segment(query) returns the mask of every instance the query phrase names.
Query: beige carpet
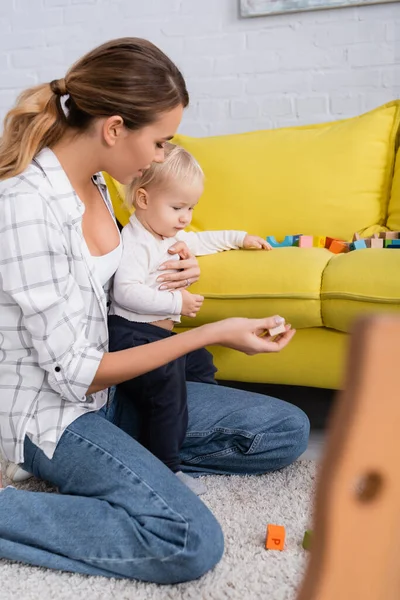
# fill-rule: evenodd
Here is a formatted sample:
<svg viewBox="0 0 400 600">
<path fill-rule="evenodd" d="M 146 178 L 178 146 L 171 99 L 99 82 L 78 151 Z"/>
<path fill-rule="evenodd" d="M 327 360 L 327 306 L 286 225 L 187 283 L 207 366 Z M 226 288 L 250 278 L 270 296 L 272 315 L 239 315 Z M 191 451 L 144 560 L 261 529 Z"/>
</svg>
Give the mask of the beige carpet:
<svg viewBox="0 0 400 600">
<path fill-rule="evenodd" d="M 219 600 L 295 600 L 296 589 L 303 575 L 307 554 L 301 547 L 303 533 L 310 523 L 311 497 L 315 485 L 316 463 L 309 461 L 301 461 L 280 472 L 256 477 L 224 477 L 210 476 L 203 478 L 209 490 L 203 498 L 222 524 L 225 536 L 225 555 L 217 567 L 197 581 L 173 586 L 161 586 L 138 582 L 77 575 L 24 566 L 0 560 L 0 600 Z M 286 546 L 284 552 L 266 551 L 264 547 L 266 523 L 285 524 L 287 537 Z M 24 487 L 30 489 L 44 489 L 46 485 L 31 479 Z"/>
</svg>

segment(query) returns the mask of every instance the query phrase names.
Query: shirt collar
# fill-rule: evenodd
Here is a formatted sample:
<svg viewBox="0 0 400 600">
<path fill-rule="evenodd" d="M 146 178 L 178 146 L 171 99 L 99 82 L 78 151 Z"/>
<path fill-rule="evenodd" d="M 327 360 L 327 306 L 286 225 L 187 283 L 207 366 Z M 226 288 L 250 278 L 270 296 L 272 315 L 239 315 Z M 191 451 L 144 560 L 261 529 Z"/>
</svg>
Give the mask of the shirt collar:
<svg viewBox="0 0 400 600">
<path fill-rule="evenodd" d="M 146 237 L 151 240 L 159 241 L 152 233 L 148 231 L 144 225 L 140 222 L 135 213 L 132 213 L 132 214 L 129 220 L 131 226 L 134 228 L 138 229 L 141 233 L 142 236 Z"/>
<path fill-rule="evenodd" d="M 37 164 L 53 189 L 57 196 L 65 195 L 71 199 L 79 213 L 83 214 L 85 208 L 83 203 L 79 198 L 58 159 L 54 152 L 49 148 L 43 148 L 36 156 L 33 162 Z M 97 173 L 92 176 L 93 181 L 102 193 L 102 197 L 108 200 L 107 193 L 107 187 L 102 173 Z"/>
</svg>

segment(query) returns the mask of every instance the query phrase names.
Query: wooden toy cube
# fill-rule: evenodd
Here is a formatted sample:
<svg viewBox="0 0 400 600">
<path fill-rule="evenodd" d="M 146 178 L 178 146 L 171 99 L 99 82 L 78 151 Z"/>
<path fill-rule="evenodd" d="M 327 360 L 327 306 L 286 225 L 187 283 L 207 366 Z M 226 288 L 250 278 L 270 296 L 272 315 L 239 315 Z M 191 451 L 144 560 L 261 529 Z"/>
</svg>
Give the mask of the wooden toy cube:
<svg viewBox="0 0 400 600">
<path fill-rule="evenodd" d="M 273 337 L 285 332 L 286 330 L 286 328 L 285 323 L 282 324 L 268 330 L 270 335 L 271 336 Z"/>
<path fill-rule="evenodd" d="M 398 240 L 399 238 L 399 232 L 387 231 L 383 233 L 385 234 L 385 240 Z"/>
<path fill-rule="evenodd" d="M 268 524 L 267 528 L 266 543 L 266 549 L 273 550 L 278 550 L 282 551 L 284 549 L 285 539 L 285 526 L 274 525 Z"/>
<path fill-rule="evenodd" d="M 384 242 L 384 240 L 380 238 L 376 238 L 374 237 L 370 239 L 370 247 L 373 248 L 383 248 Z"/>
<path fill-rule="evenodd" d="M 361 239 L 362 240 L 358 240 L 351 243 L 350 248 L 352 250 L 356 250 L 368 248 L 367 247 L 365 240 Z"/>
<path fill-rule="evenodd" d="M 283 242 L 278 242 L 275 237 L 276 236 L 268 236 L 267 235 L 266 240 L 272 247 L 289 247 L 293 246 L 293 241 L 294 236 L 285 236 L 285 238 L 281 241 Z"/>
<path fill-rule="evenodd" d="M 384 241 L 384 245 L 386 248 L 389 247 L 395 247 L 400 246 L 400 239 L 385 239 Z"/>
<path fill-rule="evenodd" d="M 310 530 L 306 530 L 306 531 L 303 538 L 302 547 L 306 550 L 310 550 L 311 546 L 312 538 L 312 531 Z"/>
<path fill-rule="evenodd" d="M 349 247 L 347 243 L 343 241 L 339 240 L 333 240 L 333 241 L 329 247 L 329 251 L 336 254 L 343 253 L 347 252 L 349 249 Z"/>
<path fill-rule="evenodd" d="M 298 234 L 293 236 L 293 243 L 292 245 L 296 247 L 300 246 L 299 245 L 299 241 L 301 236 L 301 234 Z"/>
<path fill-rule="evenodd" d="M 326 238 L 325 236 L 313 236 L 313 246 L 316 247 L 325 248 Z"/>
<path fill-rule="evenodd" d="M 298 246 L 301 247 L 313 247 L 313 236 L 307 235 L 301 235 L 299 238 L 298 242 Z"/>
<path fill-rule="evenodd" d="M 384 231 L 374 235 L 373 237 L 379 237 L 380 239 L 387 240 L 399 239 L 399 232 L 389 231 Z"/>
</svg>

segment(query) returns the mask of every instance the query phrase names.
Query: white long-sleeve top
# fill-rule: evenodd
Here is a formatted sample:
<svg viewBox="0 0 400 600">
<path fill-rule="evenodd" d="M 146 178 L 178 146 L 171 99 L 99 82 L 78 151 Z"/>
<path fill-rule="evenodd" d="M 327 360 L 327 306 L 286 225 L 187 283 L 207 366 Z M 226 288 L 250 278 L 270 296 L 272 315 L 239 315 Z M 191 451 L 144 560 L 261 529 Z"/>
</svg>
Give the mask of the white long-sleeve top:
<svg viewBox="0 0 400 600">
<path fill-rule="evenodd" d="M 159 290 L 160 283 L 155 280 L 163 273 L 169 272 L 159 270 L 160 265 L 168 260 L 179 260 L 179 254 L 172 255 L 168 254 L 168 250 L 175 242 L 184 241 L 195 256 L 208 255 L 227 250 L 242 248 L 246 232 L 229 230 L 217 231 L 209 231 L 197 233 L 181 231 L 176 236 L 160 240 L 155 238 L 139 221 L 133 214 L 129 222 L 122 230 L 123 250 L 121 262 L 115 275 L 114 281 L 110 314 L 118 315 L 131 321 L 148 323 L 164 319 L 170 319 L 179 323 L 182 307 L 182 295 L 180 291 Z"/>
</svg>

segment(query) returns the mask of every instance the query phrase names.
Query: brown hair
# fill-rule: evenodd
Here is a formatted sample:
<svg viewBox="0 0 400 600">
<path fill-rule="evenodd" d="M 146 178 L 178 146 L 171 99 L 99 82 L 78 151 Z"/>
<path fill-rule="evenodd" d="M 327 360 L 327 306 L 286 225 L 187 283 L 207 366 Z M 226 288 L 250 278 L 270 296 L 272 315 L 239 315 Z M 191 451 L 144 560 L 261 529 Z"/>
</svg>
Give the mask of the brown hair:
<svg viewBox="0 0 400 600">
<path fill-rule="evenodd" d="M 204 174 L 199 164 L 192 154 L 182 147 L 169 142 L 164 143 L 164 161 L 159 163 L 153 162 L 149 168 L 145 170 L 141 176 L 137 177 L 126 187 L 125 202 L 129 209 L 136 206 L 136 193 L 141 188 L 147 190 L 151 188 L 167 188 L 169 184 L 178 182 L 183 185 L 192 185 L 197 181 L 203 183 L 204 179 Z"/>
<path fill-rule="evenodd" d="M 188 106 L 189 99 L 183 76 L 177 67 L 161 50 L 148 41 L 138 38 L 122 38 L 110 41 L 96 48 L 77 61 L 69 70 L 64 78 L 26 90 L 19 96 L 16 106 L 9 111 L 4 120 L 4 132 L 0 142 L 0 180 L 15 176 L 23 171 L 42 148 L 54 146 L 69 128 L 83 133 L 95 118 L 117 115 L 121 116 L 126 127 L 132 130 L 138 129 L 154 122 L 158 115 L 179 105 Z M 68 95 L 64 101 L 61 97 Z"/>
</svg>

